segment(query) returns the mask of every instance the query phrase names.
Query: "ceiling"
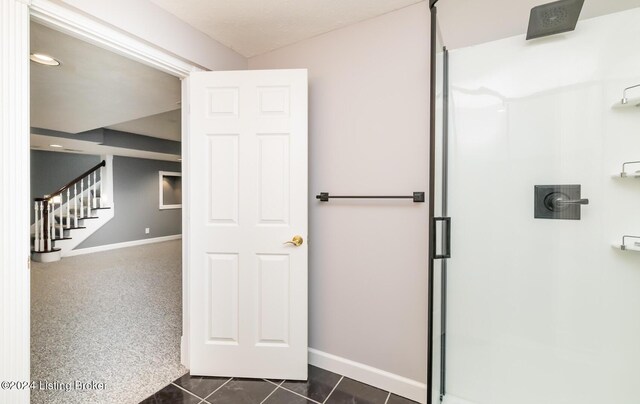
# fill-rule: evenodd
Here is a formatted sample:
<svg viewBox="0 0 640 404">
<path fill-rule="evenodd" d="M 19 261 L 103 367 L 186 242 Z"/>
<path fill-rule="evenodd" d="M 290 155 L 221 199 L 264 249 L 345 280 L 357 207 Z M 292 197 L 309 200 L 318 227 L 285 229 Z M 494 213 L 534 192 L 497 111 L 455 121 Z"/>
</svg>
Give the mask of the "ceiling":
<svg viewBox="0 0 640 404">
<path fill-rule="evenodd" d="M 488 0 L 484 1 L 472 0 L 440 0 L 437 4 L 438 12 L 439 28 L 446 46 L 451 49 L 470 46 L 526 33 L 531 7 L 550 2 L 552 0 Z M 585 0 L 580 17 L 580 21 L 586 19 L 634 8 L 640 7 L 640 0 Z M 580 28 L 579 22 L 576 31 Z"/>
<path fill-rule="evenodd" d="M 246 57 L 252 57 L 285 46 L 420 2 L 419 0 L 208 0 L 150 0 L 154 3 L 196 28 Z M 437 5 L 441 31 L 448 47 L 452 49 L 481 43 L 526 33 L 530 9 L 536 6 L 553 0 L 440 0 Z M 585 0 L 581 19 L 591 18 L 640 6 L 640 0 Z"/>
<path fill-rule="evenodd" d="M 180 141 L 180 115 L 181 83 L 178 78 L 36 23 L 31 23 L 31 52 L 49 54 L 61 62 L 60 66 L 54 67 L 31 63 L 31 126 L 75 134 L 98 128 L 109 128 L 166 139 Z"/>
<path fill-rule="evenodd" d="M 32 133 L 30 137 L 31 149 L 53 152 L 99 155 L 111 155 L 140 158 L 157 160 L 174 161 L 172 162 L 180 161 L 180 157 L 174 154 L 161 153 L 148 151 L 102 145 L 98 143 L 81 140 L 56 137 L 37 134 Z M 60 148 L 51 148 L 50 144 L 55 144 L 61 146 Z"/>
<path fill-rule="evenodd" d="M 113 125 L 110 125 L 105 128 L 165 139 L 169 140 L 180 141 L 181 127 L 181 110 L 177 109 L 170 111 L 161 113 Z"/>
<path fill-rule="evenodd" d="M 194 0 L 150 0 L 199 30 L 246 57 L 251 57 L 361 21 L 387 13 L 423 1 L 420 0 Z"/>
</svg>

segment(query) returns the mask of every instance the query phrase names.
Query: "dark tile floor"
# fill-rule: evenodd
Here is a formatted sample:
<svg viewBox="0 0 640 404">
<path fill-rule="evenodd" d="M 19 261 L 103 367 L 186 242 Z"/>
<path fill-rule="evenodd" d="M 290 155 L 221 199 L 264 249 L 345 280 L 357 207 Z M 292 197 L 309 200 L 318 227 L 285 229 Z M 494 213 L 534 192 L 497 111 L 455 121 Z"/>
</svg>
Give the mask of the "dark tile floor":
<svg viewBox="0 0 640 404">
<path fill-rule="evenodd" d="M 308 381 L 281 381 L 271 380 L 205 377 L 191 376 L 187 374 L 176 380 L 140 403 L 142 404 L 183 404 L 299 404 L 410 404 L 415 402 L 374 387 L 313 366 L 309 366 Z"/>
</svg>

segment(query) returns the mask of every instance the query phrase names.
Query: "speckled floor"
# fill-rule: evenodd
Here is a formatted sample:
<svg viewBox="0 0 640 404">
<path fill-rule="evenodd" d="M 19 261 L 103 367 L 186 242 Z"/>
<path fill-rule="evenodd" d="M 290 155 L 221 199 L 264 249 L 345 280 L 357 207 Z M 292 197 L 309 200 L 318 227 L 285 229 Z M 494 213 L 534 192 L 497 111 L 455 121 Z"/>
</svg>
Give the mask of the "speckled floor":
<svg viewBox="0 0 640 404">
<path fill-rule="evenodd" d="M 180 339 L 182 323 L 181 306 L 181 241 L 166 242 L 66 258 L 58 262 L 46 264 L 32 263 L 31 304 L 31 378 L 35 382 L 45 381 L 50 383 L 47 389 L 33 389 L 31 402 L 37 404 L 112 403 L 122 404 L 139 402 L 187 372 L 180 362 Z M 104 383 L 104 389 L 77 390 L 64 384 L 78 381 Z"/>
</svg>

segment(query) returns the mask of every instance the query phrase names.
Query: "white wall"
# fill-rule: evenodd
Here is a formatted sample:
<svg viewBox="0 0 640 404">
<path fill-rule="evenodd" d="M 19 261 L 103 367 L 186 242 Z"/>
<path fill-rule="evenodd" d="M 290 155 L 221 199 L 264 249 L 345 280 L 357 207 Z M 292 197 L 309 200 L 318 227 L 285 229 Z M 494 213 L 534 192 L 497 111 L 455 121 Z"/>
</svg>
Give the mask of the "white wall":
<svg viewBox="0 0 640 404">
<path fill-rule="evenodd" d="M 414 191 L 426 191 L 428 183 L 428 108 L 429 14 L 425 2 L 249 59 L 249 69 L 308 68 L 310 80 L 310 334 L 310 344 L 312 348 L 420 382 L 425 384 L 428 217 L 427 205 L 403 201 L 332 201 L 325 203 L 316 202 L 315 195 L 320 192 L 339 194 L 410 194 Z"/>
<path fill-rule="evenodd" d="M 614 111 L 611 106 L 622 98 L 622 88 L 640 83 L 640 54 L 637 40 L 640 36 L 640 8 L 620 13 L 583 21 L 574 33 L 530 41 L 519 36 L 451 52 L 452 119 L 451 126 L 451 213 L 454 222 L 453 245 L 455 253 L 449 263 L 449 276 L 447 392 L 475 404 L 555 404 L 638 403 L 640 388 L 640 253 L 618 251 L 610 246 L 624 234 L 640 234 L 640 182 L 612 178 L 624 161 L 640 160 L 640 107 Z M 582 207 L 581 221 L 533 219 L 533 185 L 582 184 L 582 196 L 590 199 L 590 205 Z"/>
<path fill-rule="evenodd" d="M 148 0 L 56 0 L 80 11 L 105 22 L 117 28 L 134 35 L 147 42 L 195 64 L 210 70 L 239 70 L 246 69 L 247 63 L 246 58 L 185 23 L 176 17 Z"/>
</svg>

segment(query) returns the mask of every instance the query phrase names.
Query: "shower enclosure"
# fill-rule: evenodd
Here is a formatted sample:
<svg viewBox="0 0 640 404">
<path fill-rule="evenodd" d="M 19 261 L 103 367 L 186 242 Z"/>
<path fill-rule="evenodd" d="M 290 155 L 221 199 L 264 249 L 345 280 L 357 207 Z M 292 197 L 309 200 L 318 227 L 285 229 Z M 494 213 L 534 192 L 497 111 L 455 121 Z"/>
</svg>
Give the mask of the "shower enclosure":
<svg viewBox="0 0 640 404">
<path fill-rule="evenodd" d="M 640 86 L 640 23 L 640 7 L 578 21 L 576 30 L 529 40 L 523 35 L 447 50 L 447 34 L 468 28 L 439 25 L 438 15 L 446 11 L 442 3 L 455 0 L 431 0 L 432 24 L 432 101 L 430 299 L 429 403 L 464 404 L 640 404 L 640 164 Z"/>
</svg>

